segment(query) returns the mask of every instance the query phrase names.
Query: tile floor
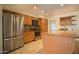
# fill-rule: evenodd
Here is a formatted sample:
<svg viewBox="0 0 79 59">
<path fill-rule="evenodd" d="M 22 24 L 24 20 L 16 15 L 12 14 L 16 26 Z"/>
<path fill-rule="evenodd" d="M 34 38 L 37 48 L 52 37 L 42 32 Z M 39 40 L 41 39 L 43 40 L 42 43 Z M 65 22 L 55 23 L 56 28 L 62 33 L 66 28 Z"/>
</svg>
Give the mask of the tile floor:
<svg viewBox="0 0 79 59">
<path fill-rule="evenodd" d="M 43 47 L 42 43 L 42 39 L 39 40 L 35 41 L 25 44 L 24 47 L 18 49 L 9 53 L 10 54 L 44 54 L 41 52 Z M 75 49 L 74 53 L 77 54 L 79 54 L 79 39 L 78 37 L 75 41 L 76 45 L 75 43 Z"/>
<path fill-rule="evenodd" d="M 25 44 L 24 47 L 18 49 L 9 53 L 10 54 L 35 54 L 39 52 L 42 48 L 42 39 L 35 41 Z"/>
</svg>

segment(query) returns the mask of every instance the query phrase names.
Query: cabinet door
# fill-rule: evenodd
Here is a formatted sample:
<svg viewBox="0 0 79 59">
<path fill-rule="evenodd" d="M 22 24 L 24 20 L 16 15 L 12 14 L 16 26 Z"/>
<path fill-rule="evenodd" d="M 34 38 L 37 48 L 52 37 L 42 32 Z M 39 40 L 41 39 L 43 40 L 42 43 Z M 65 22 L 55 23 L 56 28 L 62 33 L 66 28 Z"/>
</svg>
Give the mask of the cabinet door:
<svg viewBox="0 0 79 59">
<path fill-rule="evenodd" d="M 30 25 L 32 25 L 32 18 L 33 17 L 29 16 L 28 17 L 27 23 Z"/>
<path fill-rule="evenodd" d="M 36 39 L 34 39 L 35 37 L 33 36 L 35 36 L 33 31 L 27 31 L 29 32 L 24 32 L 24 43 L 27 43 Z"/>
<path fill-rule="evenodd" d="M 42 19 L 40 22 L 41 27 L 40 25 L 41 29 L 42 32 L 47 32 L 48 30 L 48 21 L 46 19 Z"/>
<path fill-rule="evenodd" d="M 38 23 L 40 30 L 42 30 L 42 19 L 40 19 L 39 18 Z"/>
<path fill-rule="evenodd" d="M 60 23 L 61 25 L 65 25 L 65 21 L 66 23 L 65 18 L 60 18 Z"/>
<path fill-rule="evenodd" d="M 42 28 L 42 32 L 47 32 L 48 30 L 48 25 L 47 24 L 43 24 Z"/>
<path fill-rule="evenodd" d="M 48 32 L 48 20 L 47 19 L 39 18 L 38 24 L 42 32 Z"/>
<path fill-rule="evenodd" d="M 66 20 L 66 24 L 70 25 L 72 23 L 71 18 L 72 17 L 67 17 Z"/>
<path fill-rule="evenodd" d="M 60 24 L 63 25 L 70 25 L 72 22 L 71 17 L 63 17 L 61 18 L 60 19 Z"/>
<path fill-rule="evenodd" d="M 30 16 L 25 16 L 24 19 L 24 24 L 27 25 L 32 25 L 32 17 Z"/>
</svg>

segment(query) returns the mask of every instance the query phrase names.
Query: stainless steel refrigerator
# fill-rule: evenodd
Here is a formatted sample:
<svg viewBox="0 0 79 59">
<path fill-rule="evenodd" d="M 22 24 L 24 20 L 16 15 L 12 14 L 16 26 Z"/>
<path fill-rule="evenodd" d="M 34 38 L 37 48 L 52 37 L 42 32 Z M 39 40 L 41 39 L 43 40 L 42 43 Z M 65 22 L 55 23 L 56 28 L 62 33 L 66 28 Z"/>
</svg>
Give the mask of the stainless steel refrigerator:
<svg viewBox="0 0 79 59">
<path fill-rule="evenodd" d="M 3 40 L 4 38 L 3 45 L 3 49 L 4 53 L 6 53 L 16 49 L 24 46 L 23 35 L 23 29 L 24 25 L 23 27 L 23 21 L 24 17 L 21 15 L 16 15 L 15 13 L 3 11 Z"/>
</svg>

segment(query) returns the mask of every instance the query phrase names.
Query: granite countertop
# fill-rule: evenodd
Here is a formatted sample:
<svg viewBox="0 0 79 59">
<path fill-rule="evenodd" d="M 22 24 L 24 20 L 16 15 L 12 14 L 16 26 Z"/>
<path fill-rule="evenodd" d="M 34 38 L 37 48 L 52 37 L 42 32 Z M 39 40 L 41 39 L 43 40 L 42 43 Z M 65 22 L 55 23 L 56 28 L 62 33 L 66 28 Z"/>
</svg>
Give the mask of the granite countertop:
<svg viewBox="0 0 79 59">
<path fill-rule="evenodd" d="M 78 38 L 79 36 L 74 32 L 68 32 L 64 31 L 66 32 L 59 31 L 55 32 L 44 32 L 40 34 L 47 35 L 55 35 L 65 37 Z"/>
</svg>

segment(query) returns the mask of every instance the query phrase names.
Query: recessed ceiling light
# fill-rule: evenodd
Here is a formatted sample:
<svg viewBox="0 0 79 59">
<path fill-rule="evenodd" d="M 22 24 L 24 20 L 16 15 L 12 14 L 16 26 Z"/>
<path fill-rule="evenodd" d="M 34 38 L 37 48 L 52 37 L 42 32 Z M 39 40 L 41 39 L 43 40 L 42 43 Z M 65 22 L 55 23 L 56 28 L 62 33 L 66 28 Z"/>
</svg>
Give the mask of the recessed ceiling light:
<svg viewBox="0 0 79 59">
<path fill-rule="evenodd" d="M 60 4 L 61 7 L 65 6 L 63 5 L 65 4 Z"/>
<path fill-rule="evenodd" d="M 40 11 L 43 13 L 44 13 L 44 10 Z"/>
<path fill-rule="evenodd" d="M 37 8 L 37 6 L 34 6 L 33 9 L 36 10 Z"/>
</svg>

